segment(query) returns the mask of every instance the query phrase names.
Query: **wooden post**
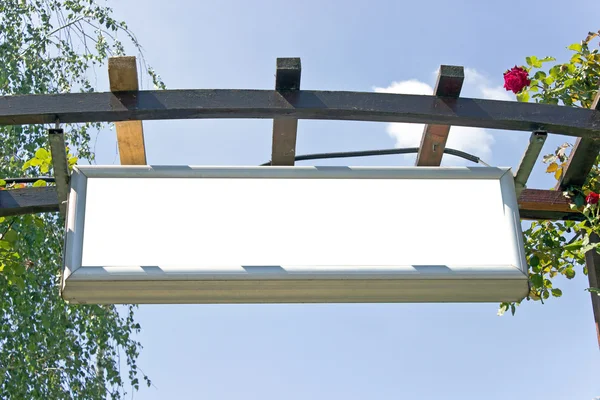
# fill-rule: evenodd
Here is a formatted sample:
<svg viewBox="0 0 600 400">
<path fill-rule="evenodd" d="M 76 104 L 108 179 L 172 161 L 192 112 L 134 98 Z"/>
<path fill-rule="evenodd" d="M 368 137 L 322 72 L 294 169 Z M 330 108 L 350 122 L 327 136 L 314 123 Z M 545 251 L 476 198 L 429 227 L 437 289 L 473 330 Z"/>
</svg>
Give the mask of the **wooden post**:
<svg viewBox="0 0 600 400">
<path fill-rule="evenodd" d="M 594 248 L 586 253 L 585 257 L 585 261 L 588 272 L 589 285 L 593 288 L 600 288 L 600 255 Z M 595 293 L 591 293 L 591 296 L 593 312 L 596 328 L 598 343 L 600 347 L 600 296 Z M 590 242 L 595 243 L 600 242 L 600 237 L 594 233 L 590 237 Z"/>
<path fill-rule="evenodd" d="M 56 186 L 56 191 L 60 214 L 64 219 L 66 216 L 66 211 L 68 196 L 70 188 L 69 182 L 70 180 L 70 176 L 66 151 L 66 145 L 64 137 L 64 133 L 62 129 L 49 129 L 49 138 L 52 160 L 54 174 Z"/>
<path fill-rule="evenodd" d="M 595 138 L 590 138 L 578 137 L 568 159 L 567 164 L 563 171 L 562 177 L 556 186 L 556 190 L 561 190 L 570 186 L 582 186 L 593 167 L 600 152 L 600 141 Z M 600 111 L 600 90 L 599 90 L 590 108 L 594 110 Z"/>
<path fill-rule="evenodd" d="M 120 159 L 122 165 L 146 165 L 146 161 L 145 146 L 142 121 L 137 121 L 115 122 Z M 136 58 L 131 55 L 126 57 L 113 57 L 109 58 L 108 69 L 109 73 L 110 89 L 112 93 L 138 91 L 138 76 L 137 71 Z"/>
<path fill-rule="evenodd" d="M 440 166 L 450 129 L 450 125 L 429 124 L 425 126 L 418 153 L 416 163 L 417 166 Z M 435 96 L 440 96 L 452 98 L 458 98 L 461 91 L 464 79 L 464 71 L 463 67 L 442 65 L 438 73 L 438 78 L 434 92 Z"/>
<path fill-rule="evenodd" d="M 295 155 L 298 120 L 293 118 L 274 118 L 273 123 L 272 152 L 271 161 L 271 165 L 293 166 L 295 162 Z M 277 58 L 276 83 L 276 90 L 284 96 L 291 95 L 300 89 L 301 71 L 301 63 L 300 58 Z"/>
</svg>

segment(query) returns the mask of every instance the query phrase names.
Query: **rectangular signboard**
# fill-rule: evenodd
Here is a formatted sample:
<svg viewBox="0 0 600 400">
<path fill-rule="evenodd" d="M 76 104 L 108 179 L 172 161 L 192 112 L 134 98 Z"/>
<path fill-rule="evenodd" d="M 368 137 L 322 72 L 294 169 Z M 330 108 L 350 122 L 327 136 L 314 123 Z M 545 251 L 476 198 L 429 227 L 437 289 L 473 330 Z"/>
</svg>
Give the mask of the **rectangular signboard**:
<svg viewBox="0 0 600 400">
<path fill-rule="evenodd" d="M 72 175 L 68 210 L 62 297 L 72 303 L 251 303 L 344 302 L 486 302 L 521 300 L 528 292 L 527 271 L 512 173 L 506 168 L 466 168 L 270 167 L 105 166 L 77 166 Z"/>
</svg>

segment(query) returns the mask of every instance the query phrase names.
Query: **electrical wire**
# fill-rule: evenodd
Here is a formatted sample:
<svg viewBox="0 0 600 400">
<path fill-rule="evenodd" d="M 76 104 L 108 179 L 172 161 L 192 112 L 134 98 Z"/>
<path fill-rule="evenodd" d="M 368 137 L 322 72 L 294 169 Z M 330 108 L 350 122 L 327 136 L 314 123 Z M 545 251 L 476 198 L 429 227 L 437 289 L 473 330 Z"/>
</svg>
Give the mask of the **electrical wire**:
<svg viewBox="0 0 600 400">
<path fill-rule="evenodd" d="M 54 177 L 46 177 L 42 176 L 44 177 L 28 177 L 8 178 L 1 179 L 4 180 L 7 184 L 16 183 L 14 184 L 25 183 L 33 183 L 39 180 L 40 180 L 51 183 L 56 181 Z"/>
<path fill-rule="evenodd" d="M 384 149 L 360 151 L 340 152 L 320 153 L 301 155 L 296 156 L 293 160 L 298 161 L 321 159 L 336 158 L 364 157 L 373 156 L 405 154 L 418 153 L 419 149 L 418 147 L 414 147 L 410 148 L 404 148 Z M 444 153 L 459 157 L 475 163 L 480 163 L 484 165 L 489 166 L 478 157 L 468 153 L 458 150 L 449 148 L 445 148 Z M 260 165 L 262 166 L 267 166 L 271 165 L 271 161 L 266 163 Z"/>
</svg>

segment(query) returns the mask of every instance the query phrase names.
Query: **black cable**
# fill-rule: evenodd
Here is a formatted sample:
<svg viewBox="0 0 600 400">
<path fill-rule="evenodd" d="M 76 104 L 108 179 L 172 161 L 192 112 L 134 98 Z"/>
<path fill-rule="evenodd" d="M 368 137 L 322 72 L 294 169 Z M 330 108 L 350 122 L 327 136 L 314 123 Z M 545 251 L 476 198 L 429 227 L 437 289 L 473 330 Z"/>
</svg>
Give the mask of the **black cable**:
<svg viewBox="0 0 600 400">
<path fill-rule="evenodd" d="M 36 177 L 38 178 L 30 177 L 21 177 L 17 178 L 10 178 L 0 179 L 3 180 L 8 184 L 13 183 L 19 184 L 17 183 L 33 183 L 39 180 L 42 180 L 46 182 L 51 182 L 49 183 L 55 182 L 55 178 L 53 177 Z"/>
<path fill-rule="evenodd" d="M 373 150 L 359 151 L 343 152 L 321 153 L 309 154 L 296 156 L 294 160 L 298 161 L 319 159 L 336 158 L 359 157 L 388 155 L 418 153 L 419 149 L 418 147 L 413 147 L 411 148 L 400 148 Z M 483 163 L 480 158 L 471 154 L 458 150 L 448 148 L 444 148 L 444 153 L 456 156 L 477 163 Z M 267 166 L 271 165 L 271 161 L 268 162 L 260 165 L 262 166 Z"/>
</svg>

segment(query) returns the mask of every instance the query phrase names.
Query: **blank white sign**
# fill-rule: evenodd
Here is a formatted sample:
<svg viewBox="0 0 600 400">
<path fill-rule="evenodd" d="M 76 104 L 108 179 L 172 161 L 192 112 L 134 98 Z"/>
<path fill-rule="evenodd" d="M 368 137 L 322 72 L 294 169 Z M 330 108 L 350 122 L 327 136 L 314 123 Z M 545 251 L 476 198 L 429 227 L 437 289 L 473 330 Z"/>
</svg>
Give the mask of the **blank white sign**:
<svg viewBox="0 0 600 400">
<path fill-rule="evenodd" d="M 511 172 L 504 168 L 431 168 L 199 167 L 122 167 L 77 167 L 72 179 L 62 297 L 77 303 L 126 303 L 343 302 L 440 301 L 486 301 L 519 300 L 527 293 L 520 226 Z"/>
</svg>

